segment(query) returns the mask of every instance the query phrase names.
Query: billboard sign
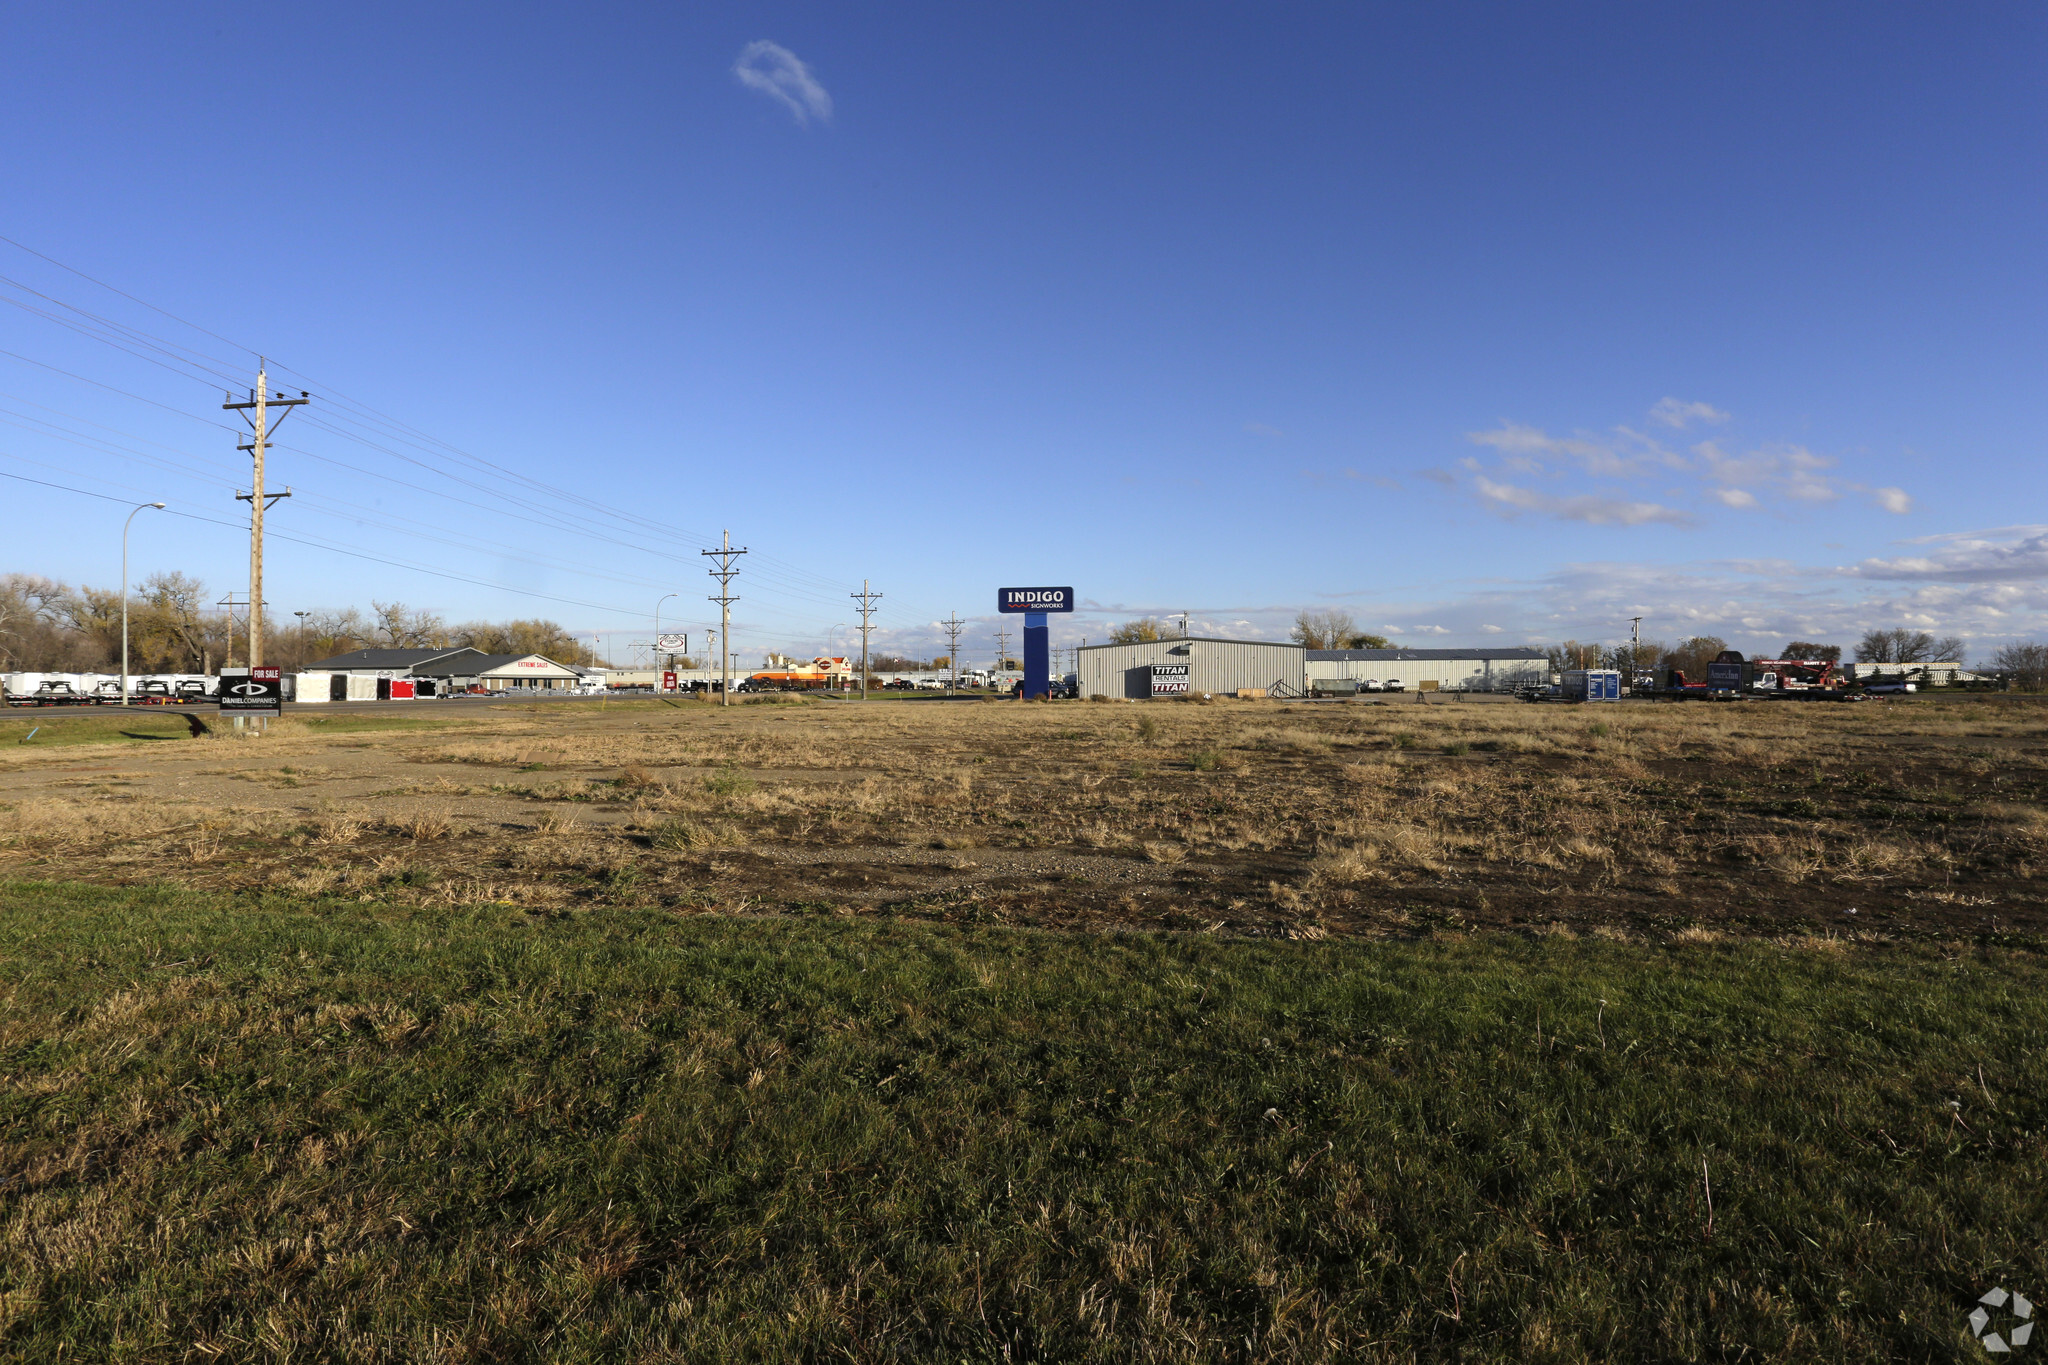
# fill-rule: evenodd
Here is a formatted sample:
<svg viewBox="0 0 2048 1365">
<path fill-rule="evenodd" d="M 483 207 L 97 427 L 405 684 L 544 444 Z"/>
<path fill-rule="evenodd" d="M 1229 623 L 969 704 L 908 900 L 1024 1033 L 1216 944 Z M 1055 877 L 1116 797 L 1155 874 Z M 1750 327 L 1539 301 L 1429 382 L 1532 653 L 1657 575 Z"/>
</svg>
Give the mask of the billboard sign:
<svg viewBox="0 0 2048 1365">
<path fill-rule="evenodd" d="M 219 693 L 219 706 L 222 714 L 244 716 L 280 716 L 283 697 L 282 669 L 274 667 L 259 667 L 251 669 L 222 669 Z"/>
<path fill-rule="evenodd" d="M 656 648 L 664 652 L 681 652 L 687 650 L 687 634 L 658 634 L 656 638 Z"/>
<path fill-rule="evenodd" d="M 1740 691 L 1743 684 L 1744 665 L 1743 656 L 1737 651 L 1730 650 L 1723 652 L 1707 666 L 1707 686 L 1710 691 Z"/>
<path fill-rule="evenodd" d="M 1073 587 L 999 588 L 998 597 L 998 612 L 1009 614 L 1020 613 L 1074 612 L 1075 597 Z"/>
<path fill-rule="evenodd" d="M 1187 696 L 1189 689 L 1190 664 L 1153 664 L 1151 668 L 1151 682 L 1150 693 L 1153 698 L 1180 696 Z"/>
<path fill-rule="evenodd" d="M 663 671 L 661 675 L 661 692 L 671 692 L 677 690 L 677 674 L 673 671 Z"/>
</svg>

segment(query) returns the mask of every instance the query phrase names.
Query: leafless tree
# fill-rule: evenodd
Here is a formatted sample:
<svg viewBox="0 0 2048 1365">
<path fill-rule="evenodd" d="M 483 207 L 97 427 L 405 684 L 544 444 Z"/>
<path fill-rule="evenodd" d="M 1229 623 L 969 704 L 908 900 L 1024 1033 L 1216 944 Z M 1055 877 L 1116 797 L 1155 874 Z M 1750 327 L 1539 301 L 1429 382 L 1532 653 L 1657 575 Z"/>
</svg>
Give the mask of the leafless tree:
<svg viewBox="0 0 2048 1365">
<path fill-rule="evenodd" d="M 381 602 L 373 599 L 372 607 L 376 620 L 376 631 L 389 648 L 424 648 L 434 646 L 447 635 L 446 625 L 440 617 L 427 610 L 410 608 L 400 602 Z"/>
<path fill-rule="evenodd" d="M 451 643 L 477 649 L 489 654 L 538 654 L 560 663 L 580 665 L 596 661 L 588 646 L 578 641 L 561 625 L 551 620 L 524 619 L 500 623 L 470 622 L 445 632 Z"/>
<path fill-rule="evenodd" d="M 140 584 L 147 620 L 145 635 L 152 642 L 151 656 L 167 660 L 176 659 L 185 670 L 198 671 L 205 669 L 212 636 L 203 608 L 206 590 L 203 582 L 173 570 L 151 575 Z"/>
<path fill-rule="evenodd" d="M 1702 682 L 1706 676 L 1706 667 L 1728 648 L 1724 639 L 1712 636 L 1696 636 L 1686 639 L 1664 656 L 1662 663 L 1667 668 L 1675 668 L 1684 671 L 1689 681 Z"/>
<path fill-rule="evenodd" d="M 2007 675 L 2016 690 L 2035 692 L 2048 688 L 2048 644 L 2032 642 L 2016 642 L 2002 647 L 1994 653 L 1992 661 L 1994 669 Z"/>
<path fill-rule="evenodd" d="M 1933 655 L 1935 640 L 1927 632 L 1898 628 L 1874 629 L 1865 633 L 1856 647 L 1856 661 L 1864 663 L 1907 664 L 1928 661 Z"/>
<path fill-rule="evenodd" d="M 1319 612 L 1300 611 L 1290 632 L 1290 639 L 1310 649 L 1355 649 L 1392 647 L 1385 637 L 1361 631 L 1350 614 L 1341 610 L 1331 609 Z"/>
</svg>

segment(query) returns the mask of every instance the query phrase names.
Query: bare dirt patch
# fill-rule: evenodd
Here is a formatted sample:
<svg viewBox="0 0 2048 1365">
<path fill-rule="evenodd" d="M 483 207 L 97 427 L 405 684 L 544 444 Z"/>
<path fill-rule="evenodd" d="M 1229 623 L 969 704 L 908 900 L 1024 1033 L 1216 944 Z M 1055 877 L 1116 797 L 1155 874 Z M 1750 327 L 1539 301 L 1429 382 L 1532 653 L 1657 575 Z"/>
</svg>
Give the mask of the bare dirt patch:
<svg viewBox="0 0 2048 1365">
<path fill-rule="evenodd" d="M 550 913 L 589 903 L 659 904 L 689 911 L 887 914 L 948 920 L 1082 926 L 1141 925 L 1299 937 L 1487 926 L 1589 932 L 1917 937 L 2039 932 L 2048 925 L 2048 705 L 2026 699 L 1965 698 L 1865 706 L 1626 704 L 1604 708 L 1428 703 L 793 705 L 562 704 L 437 713 L 432 727 L 331 734 L 288 718 L 268 736 L 0 753 L 0 875 L 336 894 L 426 902 L 503 901 Z"/>
</svg>

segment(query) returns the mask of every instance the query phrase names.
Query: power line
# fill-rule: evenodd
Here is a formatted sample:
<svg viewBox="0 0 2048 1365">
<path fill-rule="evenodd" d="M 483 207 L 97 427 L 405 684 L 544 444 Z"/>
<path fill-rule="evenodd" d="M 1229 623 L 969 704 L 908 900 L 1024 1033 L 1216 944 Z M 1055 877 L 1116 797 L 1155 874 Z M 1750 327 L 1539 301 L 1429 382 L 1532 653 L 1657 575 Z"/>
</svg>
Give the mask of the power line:
<svg viewBox="0 0 2048 1365">
<path fill-rule="evenodd" d="M 615 543 L 616 531 L 566 511 L 565 504 L 583 508 L 609 524 L 639 527 L 667 539 L 678 534 L 701 543 L 702 537 L 601 503 L 571 489 L 555 486 L 474 454 L 320 383 L 330 402 L 327 421 L 311 419 L 316 427 L 405 461 L 491 497 L 556 520 L 540 520 L 538 524 Z M 11 278 L 0 277 L 17 289 L 75 316 L 70 319 L 13 298 L 3 300 L 138 359 L 202 382 L 233 381 L 233 375 L 214 366 L 236 367 L 236 363 L 81 307 Z M 241 352 L 256 355 L 257 351 L 13 239 L 0 236 L 0 241 L 106 291 Z M 830 587 L 829 579 L 798 564 L 761 554 L 759 570 L 777 593 L 823 605 L 829 601 L 818 590 Z M 554 505 L 539 505 L 523 496 L 462 477 L 443 465 L 451 460 L 487 478 L 545 495 Z M 85 383 L 190 417 L 178 409 L 26 357 L 0 352 Z M 369 477 L 391 477 L 307 451 L 298 452 Z M 435 461 L 430 464 L 389 448 L 385 440 L 412 446 Z M 421 488 L 494 515 L 519 515 Z M 277 364 L 276 370 L 319 382 L 291 366 Z M 457 581 L 474 581 L 458 575 L 443 575 Z M 563 523 L 571 517 L 585 526 Z M 418 487 L 392 478 L 400 486 Z"/>
<path fill-rule="evenodd" d="M 415 563 L 392 560 L 306 538 L 271 532 L 270 538 L 307 546 L 332 553 L 521 596 L 562 603 L 618 615 L 629 615 L 629 609 L 614 605 L 600 604 L 517 588 L 423 567 Z M 0 470 L 0 476 L 40 485 L 85 496 L 126 504 L 129 500 Z M 167 515 L 241 531 L 245 529 L 244 524 L 167 508 Z"/>
<path fill-rule="evenodd" d="M 468 463 L 559 498 L 569 500 L 622 523 L 638 525 L 666 536 L 675 534 L 678 529 L 611 508 L 571 490 L 551 485 L 473 454 L 323 384 L 321 388 L 347 408 L 352 408 L 374 420 L 368 425 L 387 427 L 386 438 L 416 445 L 422 440 Z M 212 374 L 216 378 L 232 378 L 187 357 L 195 356 L 213 364 L 232 366 L 236 363 L 222 359 L 77 306 L 2 275 L 0 280 L 115 332 L 123 340 L 141 344 L 191 368 Z M 17 241 L 0 236 L 6 243 L 95 285 L 234 348 L 256 354 L 255 350 L 233 341 Z M 779 570 L 788 590 L 801 592 L 795 585 L 806 578 L 821 588 L 830 587 L 830 579 L 768 555 L 761 562 Z M 105 336 L 39 310 L 29 310 L 144 359 L 150 359 Z M 360 435 L 325 423 L 315 422 L 332 433 L 380 448 Z M 318 382 L 313 377 L 284 364 L 277 365 L 281 372 L 298 374 L 310 383 Z M 504 493 L 470 484 L 494 496 L 507 497 Z M 705 539 L 683 532 L 687 539 Z M 387 449 L 385 453 L 407 458 Z M 448 478 L 446 471 L 435 470 Z"/>
</svg>

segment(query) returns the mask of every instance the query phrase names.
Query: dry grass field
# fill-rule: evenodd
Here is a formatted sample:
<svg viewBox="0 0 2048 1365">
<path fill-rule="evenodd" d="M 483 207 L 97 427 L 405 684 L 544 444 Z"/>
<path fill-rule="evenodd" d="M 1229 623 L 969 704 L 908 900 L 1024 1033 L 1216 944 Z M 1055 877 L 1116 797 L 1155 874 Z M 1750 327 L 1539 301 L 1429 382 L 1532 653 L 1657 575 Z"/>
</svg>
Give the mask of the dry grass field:
<svg viewBox="0 0 2048 1365">
<path fill-rule="evenodd" d="M 2030 699 L 1577 708 L 1413 699 L 1332 703 L 455 704 L 293 714 L 264 736 L 191 738 L 178 715 L 0 716 L 0 1361 L 865 1362 L 1874 1361 L 1976 1358 L 1966 1316 L 1988 1286 L 2048 1286 L 2048 1103 L 2036 1081 L 2048 1034 L 2042 928 L 2048 705 Z"/>
<path fill-rule="evenodd" d="M 676 913 L 878 915 L 973 924 L 1172 929 L 1300 939 L 1492 928 L 1649 936 L 1799 935 L 1846 940 L 2037 934 L 2048 922 L 2048 702 L 1962 696 L 1850 705 L 1767 703 L 1565 707 L 1410 698 L 1327 703 L 845 703 L 768 699 L 726 709 L 702 703 L 425 704 L 372 715 L 299 711 L 259 737 L 188 738 L 175 717 L 67 717 L 21 743 L 37 716 L 0 723 L 0 876 L 378 899 L 422 906 L 502 903 L 545 915 L 593 904 L 660 906 Z"/>
</svg>

